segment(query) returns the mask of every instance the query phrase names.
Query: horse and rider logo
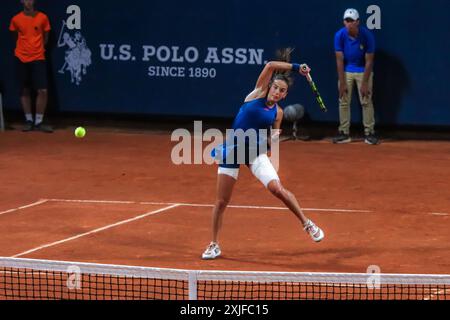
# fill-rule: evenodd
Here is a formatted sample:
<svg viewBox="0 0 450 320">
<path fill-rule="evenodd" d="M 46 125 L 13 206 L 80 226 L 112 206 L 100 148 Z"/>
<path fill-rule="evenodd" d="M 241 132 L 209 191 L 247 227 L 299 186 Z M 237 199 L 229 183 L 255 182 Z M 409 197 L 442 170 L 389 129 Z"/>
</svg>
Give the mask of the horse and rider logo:
<svg viewBox="0 0 450 320">
<path fill-rule="evenodd" d="M 65 53 L 65 61 L 58 73 L 63 74 L 67 71 L 69 71 L 71 78 L 71 82 L 79 86 L 82 80 L 82 76 L 87 74 L 87 68 L 92 64 L 91 55 L 91 50 L 87 46 L 86 40 L 79 31 L 76 31 L 73 36 L 69 32 L 69 30 L 65 31 L 66 27 L 66 23 L 64 20 L 63 22 L 58 41 L 58 48 L 68 47 Z"/>
</svg>

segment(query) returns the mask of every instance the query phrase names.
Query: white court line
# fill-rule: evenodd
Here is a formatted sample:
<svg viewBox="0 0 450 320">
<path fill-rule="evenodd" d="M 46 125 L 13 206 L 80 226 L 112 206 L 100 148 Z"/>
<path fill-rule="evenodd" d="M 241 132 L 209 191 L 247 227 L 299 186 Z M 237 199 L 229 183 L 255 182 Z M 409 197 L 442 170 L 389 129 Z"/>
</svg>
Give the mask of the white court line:
<svg viewBox="0 0 450 320">
<path fill-rule="evenodd" d="M 15 208 L 0 212 L 0 215 L 6 214 L 12 212 L 13 212 L 24 209 L 35 206 L 39 205 L 48 201 L 47 199 L 42 199 L 40 200 L 35 202 L 27 205 Z"/>
<path fill-rule="evenodd" d="M 134 201 L 125 201 L 105 200 L 81 200 L 61 199 L 46 199 L 47 201 L 56 202 L 65 202 L 84 203 L 95 203 L 114 204 L 136 204 L 136 202 Z"/>
<path fill-rule="evenodd" d="M 450 214 L 448 213 L 430 213 L 431 215 L 440 216 L 450 216 Z"/>
<path fill-rule="evenodd" d="M 147 202 L 129 201 L 125 201 L 105 200 L 84 200 L 64 199 L 47 199 L 47 201 L 54 202 L 58 202 L 79 203 L 89 203 L 110 204 L 133 204 L 154 205 L 174 205 L 172 204 L 183 205 L 179 203 L 167 202 Z"/>
<path fill-rule="evenodd" d="M 302 208 L 302 210 L 307 211 L 313 211 L 334 212 L 339 212 L 360 213 L 370 213 L 373 211 L 365 210 L 360 210 L 340 209 L 330 209 L 310 208 Z M 227 207 L 237 208 L 258 209 L 279 210 L 289 210 L 288 208 L 284 207 L 276 207 L 256 206 L 248 206 L 230 205 Z"/>
<path fill-rule="evenodd" d="M 253 209 L 279 210 L 289 210 L 288 208 L 284 207 L 262 206 L 239 205 L 229 205 L 226 207 L 231 208 Z M 308 208 L 302 208 L 302 210 L 307 211 L 314 211 L 335 212 L 343 212 L 364 213 L 371 213 L 372 211 L 364 210 L 360 210 L 338 209 L 330 209 Z M 200 204 L 180 203 L 181 206 L 206 207 L 212 207 L 215 205 Z"/>
<path fill-rule="evenodd" d="M 215 205 L 209 204 L 181 203 L 167 202 L 148 202 L 126 201 L 119 201 L 97 200 L 81 200 L 59 199 L 47 199 L 48 201 L 59 202 L 64 202 L 87 203 L 101 203 L 124 204 L 130 204 L 153 205 L 176 205 L 181 206 L 204 207 L 212 207 Z M 302 210 L 307 211 L 337 212 L 346 213 L 373 213 L 373 211 L 367 210 L 336 209 L 314 208 L 302 208 Z M 278 210 L 290 210 L 285 207 L 261 206 L 238 205 L 228 205 L 229 208 L 255 209 Z"/>
<path fill-rule="evenodd" d="M 20 257 L 42 249 L 50 247 L 70 241 L 89 235 L 96 233 L 118 226 L 147 217 L 179 206 L 180 205 L 174 204 L 157 210 L 151 211 L 141 215 L 112 224 L 103 227 L 84 233 L 55 242 L 46 244 L 26 251 L 12 256 L 14 258 Z"/>
</svg>

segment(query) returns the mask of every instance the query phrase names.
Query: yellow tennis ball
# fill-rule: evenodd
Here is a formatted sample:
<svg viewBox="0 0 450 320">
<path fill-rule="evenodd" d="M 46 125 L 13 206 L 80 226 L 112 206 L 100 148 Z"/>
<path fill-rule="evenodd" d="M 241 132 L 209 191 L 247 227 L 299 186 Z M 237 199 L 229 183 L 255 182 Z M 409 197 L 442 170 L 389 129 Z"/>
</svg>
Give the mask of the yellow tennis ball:
<svg viewBox="0 0 450 320">
<path fill-rule="evenodd" d="M 83 127 L 80 127 L 76 128 L 75 132 L 75 136 L 78 138 L 83 138 L 85 136 L 86 132 L 86 131 Z"/>
</svg>

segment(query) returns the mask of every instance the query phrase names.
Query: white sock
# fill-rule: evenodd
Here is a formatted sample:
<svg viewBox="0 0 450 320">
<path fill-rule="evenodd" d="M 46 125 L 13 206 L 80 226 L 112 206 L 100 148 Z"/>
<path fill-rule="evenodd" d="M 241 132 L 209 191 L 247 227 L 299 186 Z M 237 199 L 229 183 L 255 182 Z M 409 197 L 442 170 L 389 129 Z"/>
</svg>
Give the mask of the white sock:
<svg viewBox="0 0 450 320">
<path fill-rule="evenodd" d="M 44 115 L 42 114 L 36 114 L 35 125 L 40 125 L 38 124 L 42 123 Z"/>
<path fill-rule="evenodd" d="M 33 117 L 31 113 L 26 113 L 25 115 L 26 121 L 30 121 L 33 122 Z"/>
</svg>

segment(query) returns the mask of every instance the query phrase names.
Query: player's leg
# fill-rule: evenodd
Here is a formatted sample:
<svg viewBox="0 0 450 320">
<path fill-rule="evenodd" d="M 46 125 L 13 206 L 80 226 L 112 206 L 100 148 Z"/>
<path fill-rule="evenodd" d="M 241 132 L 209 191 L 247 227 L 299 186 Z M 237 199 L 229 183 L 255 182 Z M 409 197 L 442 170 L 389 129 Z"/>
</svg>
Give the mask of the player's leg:
<svg viewBox="0 0 450 320">
<path fill-rule="evenodd" d="M 300 221 L 304 226 L 308 220 L 308 219 L 303 213 L 299 204 L 296 198 L 289 190 L 285 189 L 279 180 L 272 180 L 267 186 L 267 188 L 272 194 L 283 202 L 295 215 Z"/>
<path fill-rule="evenodd" d="M 217 194 L 216 199 L 213 210 L 213 234 L 212 240 L 217 243 L 218 237 L 218 233 L 222 226 L 223 214 L 228 204 L 231 199 L 233 189 L 235 184 L 237 180 L 239 169 L 233 168 L 232 169 L 224 168 L 219 167 L 219 171 L 217 181 Z"/>
<path fill-rule="evenodd" d="M 333 143 L 338 143 L 338 144 L 351 142 L 350 133 L 351 115 L 351 111 L 350 111 L 353 88 L 354 81 L 353 74 L 345 71 L 346 82 L 347 86 L 347 94 L 345 94 L 339 98 L 339 117 L 340 121 L 339 130 L 339 134 L 333 139 Z M 339 81 L 338 84 L 339 87 Z"/>
<path fill-rule="evenodd" d="M 218 242 L 218 234 L 221 228 L 223 219 L 223 215 L 226 208 L 231 198 L 233 189 L 238 177 L 239 168 L 229 168 L 219 167 L 218 171 L 216 195 L 216 199 L 213 210 L 212 225 L 212 240 L 206 249 L 202 256 L 203 259 L 213 259 L 221 255 L 221 251 Z"/>
<path fill-rule="evenodd" d="M 375 135 L 375 121 L 373 99 L 372 100 L 373 93 L 373 72 L 370 76 L 368 85 L 369 89 L 369 93 L 368 96 L 362 97 L 360 90 L 362 85 L 363 79 L 363 73 L 361 73 L 356 77 L 356 81 L 358 89 L 359 98 L 362 108 L 363 123 L 364 127 L 365 141 L 368 145 L 369 144 L 375 145 L 379 143 L 378 139 Z"/>
<path fill-rule="evenodd" d="M 309 234 L 313 240 L 317 242 L 321 241 L 324 237 L 323 231 L 304 215 L 298 202 L 295 196 L 288 190 L 284 188 L 279 180 L 273 180 L 268 184 L 267 188 L 271 193 L 282 201 L 296 216 L 301 222 L 304 228 Z"/>
<path fill-rule="evenodd" d="M 277 173 L 267 155 L 265 154 L 258 156 L 250 167 L 251 170 L 257 179 L 261 181 L 264 185 L 273 195 L 279 199 L 292 211 L 302 224 L 307 232 L 309 233 L 313 240 L 317 242 L 322 240 L 324 237 L 323 231 L 319 228 L 309 219 L 305 216 L 295 196 L 288 190 L 283 187 Z"/>
</svg>

